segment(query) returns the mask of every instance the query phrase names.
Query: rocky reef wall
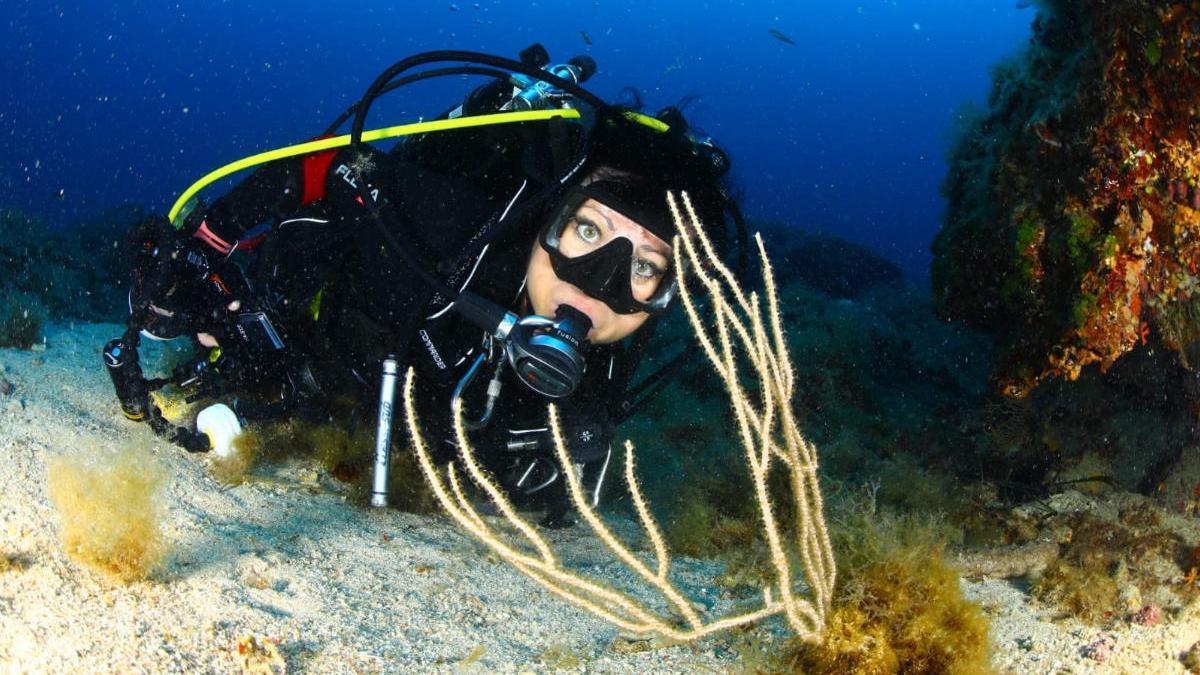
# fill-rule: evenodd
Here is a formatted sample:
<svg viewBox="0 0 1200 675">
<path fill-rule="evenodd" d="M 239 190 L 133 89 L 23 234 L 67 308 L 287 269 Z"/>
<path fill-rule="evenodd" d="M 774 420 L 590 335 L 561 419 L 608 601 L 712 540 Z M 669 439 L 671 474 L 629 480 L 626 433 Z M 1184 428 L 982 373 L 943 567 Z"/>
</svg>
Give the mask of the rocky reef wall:
<svg viewBox="0 0 1200 675">
<path fill-rule="evenodd" d="M 988 108 L 967 124 L 951 151 L 950 171 L 943 188 L 948 204 L 945 222 L 934 243 L 933 295 L 939 315 L 986 331 L 997 339 L 992 380 L 1009 397 L 1023 397 L 1041 382 L 1057 377 L 1074 380 L 1092 363 L 1104 371 L 1133 349 L 1162 347 L 1186 370 L 1200 365 L 1200 21 L 1200 2 L 1052 0 L 1041 6 L 1030 43 L 1020 54 L 996 68 Z"/>
<path fill-rule="evenodd" d="M 40 339 L 41 325 L 48 319 L 81 319 L 91 321 L 119 321 L 126 312 L 127 276 L 124 245 L 126 229 L 146 215 L 142 208 L 126 205 L 107 210 L 63 229 L 53 229 L 40 219 L 15 210 L 0 208 L 0 347 L 27 348 Z"/>
</svg>

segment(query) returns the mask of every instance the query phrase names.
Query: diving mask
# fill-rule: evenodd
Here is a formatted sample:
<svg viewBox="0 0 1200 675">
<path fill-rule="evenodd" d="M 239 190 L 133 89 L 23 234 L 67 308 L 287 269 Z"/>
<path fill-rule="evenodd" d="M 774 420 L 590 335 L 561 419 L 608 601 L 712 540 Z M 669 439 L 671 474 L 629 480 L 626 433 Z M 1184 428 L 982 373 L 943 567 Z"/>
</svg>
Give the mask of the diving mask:
<svg viewBox="0 0 1200 675">
<path fill-rule="evenodd" d="M 549 254 L 552 267 L 557 277 L 575 286 L 588 295 L 602 302 L 618 314 L 659 313 L 666 309 L 674 295 L 676 286 L 669 250 L 647 255 L 635 250 L 633 243 L 628 237 L 614 233 L 608 226 L 580 212 L 581 207 L 588 198 L 594 199 L 621 213 L 661 239 L 670 239 L 657 223 L 647 224 L 652 214 L 615 204 L 611 194 L 596 183 L 576 191 L 557 216 L 543 228 L 539 237 L 540 246 Z"/>
</svg>

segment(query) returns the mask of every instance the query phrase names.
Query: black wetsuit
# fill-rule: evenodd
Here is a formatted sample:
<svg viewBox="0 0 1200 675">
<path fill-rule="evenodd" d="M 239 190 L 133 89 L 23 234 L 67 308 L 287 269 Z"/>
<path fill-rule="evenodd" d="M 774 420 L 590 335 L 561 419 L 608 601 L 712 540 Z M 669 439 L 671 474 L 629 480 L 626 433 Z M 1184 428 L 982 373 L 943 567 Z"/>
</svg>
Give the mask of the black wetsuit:
<svg viewBox="0 0 1200 675">
<path fill-rule="evenodd" d="M 544 209 L 522 209 L 523 202 L 542 185 L 520 166 L 529 158 L 465 164 L 450 155 L 463 144 L 442 147 L 413 143 L 387 154 L 373 150 L 366 160 L 353 158 L 348 150 L 330 151 L 266 165 L 189 221 L 197 237 L 223 253 L 234 247 L 250 251 L 250 282 L 261 300 L 269 302 L 286 337 L 288 361 L 302 365 L 304 377 L 290 373 L 295 397 L 312 400 L 348 394 L 368 404 L 377 396 L 380 364 L 386 354 L 399 355 L 402 372 L 409 364 L 417 369 L 419 401 L 428 441 L 446 458 L 453 453 L 449 403 L 453 388 L 486 344 L 484 332 L 461 317 L 450 305 L 385 245 L 355 186 L 361 167 L 369 178 L 368 192 L 379 202 L 396 237 L 452 288 L 465 288 L 523 315 L 524 276 Z M 606 467 L 612 427 L 631 369 L 622 346 L 592 346 L 587 353 L 587 371 L 578 391 L 560 403 L 576 460 L 593 478 Z M 502 391 L 492 423 L 472 436 L 487 464 L 508 483 L 543 480 L 551 463 L 544 454 L 537 472 L 530 471 L 530 458 L 507 451 L 508 441 L 545 430 L 545 400 L 517 380 L 505 365 Z M 463 399 L 476 413 L 497 361 L 486 364 Z M 504 234 L 479 247 L 499 227 Z M 562 497 L 558 487 L 544 492 Z"/>
</svg>

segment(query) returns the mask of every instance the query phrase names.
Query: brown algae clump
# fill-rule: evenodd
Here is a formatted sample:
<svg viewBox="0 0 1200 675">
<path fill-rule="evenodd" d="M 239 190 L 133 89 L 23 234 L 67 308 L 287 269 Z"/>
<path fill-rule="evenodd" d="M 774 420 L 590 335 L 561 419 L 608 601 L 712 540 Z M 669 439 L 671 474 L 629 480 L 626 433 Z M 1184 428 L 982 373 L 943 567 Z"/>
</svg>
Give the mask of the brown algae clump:
<svg viewBox="0 0 1200 675">
<path fill-rule="evenodd" d="M 835 522 L 833 530 L 839 565 L 838 591 L 824 641 L 816 645 L 794 644 L 778 656 L 795 672 L 848 673 L 989 673 L 989 623 L 980 606 L 964 598 L 957 572 L 944 558 L 945 528 L 930 520 L 865 510 Z"/>
<path fill-rule="evenodd" d="M 264 435 L 256 429 L 246 429 L 232 441 L 232 451 L 228 455 L 222 456 L 213 453 L 211 459 L 211 469 L 213 477 L 223 484 L 232 486 L 241 484 L 245 482 L 258 457 L 263 453 L 265 440 Z"/>
<path fill-rule="evenodd" d="M 147 578 L 162 566 L 171 548 L 162 529 L 165 511 L 160 492 L 166 480 L 166 472 L 144 448 L 126 447 L 109 453 L 93 449 L 60 456 L 51 461 L 48 473 L 49 493 L 60 519 L 63 548 L 69 557 L 124 583 Z"/>
<path fill-rule="evenodd" d="M 369 497 L 374 457 L 374 429 L 352 427 L 341 423 L 316 424 L 300 420 L 289 420 L 247 427 L 233 442 L 233 452 L 225 457 L 213 456 L 211 465 L 213 477 L 225 485 L 238 485 L 253 479 L 256 468 L 289 460 L 315 461 L 332 478 L 351 487 L 351 493 L 356 502 L 365 504 Z M 413 453 L 406 447 L 393 444 L 391 452 L 391 463 L 389 475 L 389 504 L 403 511 L 419 513 L 434 513 L 437 506 L 431 491 L 425 482 Z"/>
</svg>

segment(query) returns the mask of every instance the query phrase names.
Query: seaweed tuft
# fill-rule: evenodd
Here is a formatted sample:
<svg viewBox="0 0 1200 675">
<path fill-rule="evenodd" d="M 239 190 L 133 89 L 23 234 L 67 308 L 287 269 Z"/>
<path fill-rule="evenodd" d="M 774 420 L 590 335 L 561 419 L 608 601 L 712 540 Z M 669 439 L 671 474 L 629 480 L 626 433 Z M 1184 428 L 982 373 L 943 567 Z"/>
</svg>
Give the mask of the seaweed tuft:
<svg viewBox="0 0 1200 675">
<path fill-rule="evenodd" d="M 988 673 L 990 655 L 989 622 L 979 606 L 963 597 L 957 571 L 946 562 L 943 551 L 949 534 L 946 526 L 934 519 L 873 511 L 868 505 L 857 505 L 845 517 L 834 520 L 832 531 L 838 556 L 839 588 L 824 641 L 810 646 L 794 640 L 778 653 L 776 669 L 798 672 L 886 674 L 891 673 Z"/>
<path fill-rule="evenodd" d="M 125 447 L 111 452 L 92 449 L 59 456 L 49 464 L 48 479 L 50 496 L 60 518 L 62 544 L 69 557 L 122 583 L 148 579 L 164 566 L 171 549 L 162 527 L 167 514 L 160 494 L 168 476 L 146 448 Z"/>
<path fill-rule="evenodd" d="M 230 457 L 222 459 L 214 458 L 212 469 L 214 477 L 224 483 L 234 485 L 250 480 L 256 467 L 293 458 L 315 460 L 329 476 L 341 483 L 350 485 L 355 500 L 364 504 L 368 501 L 374 454 L 374 439 L 371 431 L 337 423 L 316 424 L 300 420 L 290 420 L 247 427 L 234 442 L 234 452 Z M 418 513 L 431 513 L 436 510 L 434 498 L 422 477 L 413 453 L 403 446 L 393 445 L 389 473 L 389 504 L 401 510 Z"/>
</svg>

